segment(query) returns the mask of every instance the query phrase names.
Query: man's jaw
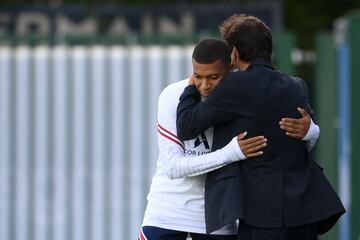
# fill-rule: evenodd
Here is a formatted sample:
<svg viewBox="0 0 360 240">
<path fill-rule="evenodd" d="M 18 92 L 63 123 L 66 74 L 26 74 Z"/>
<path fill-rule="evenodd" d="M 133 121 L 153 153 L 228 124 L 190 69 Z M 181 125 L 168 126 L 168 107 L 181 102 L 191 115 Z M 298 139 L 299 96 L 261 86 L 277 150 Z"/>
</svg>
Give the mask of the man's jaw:
<svg viewBox="0 0 360 240">
<path fill-rule="evenodd" d="M 201 96 L 206 98 L 210 96 L 211 92 L 212 91 L 202 91 L 200 92 Z"/>
<path fill-rule="evenodd" d="M 205 93 L 207 94 L 201 93 L 200 92 L 201 96 L 201 100 L 203 101 L 209 97 L 211 93 Z"/>
</svg>

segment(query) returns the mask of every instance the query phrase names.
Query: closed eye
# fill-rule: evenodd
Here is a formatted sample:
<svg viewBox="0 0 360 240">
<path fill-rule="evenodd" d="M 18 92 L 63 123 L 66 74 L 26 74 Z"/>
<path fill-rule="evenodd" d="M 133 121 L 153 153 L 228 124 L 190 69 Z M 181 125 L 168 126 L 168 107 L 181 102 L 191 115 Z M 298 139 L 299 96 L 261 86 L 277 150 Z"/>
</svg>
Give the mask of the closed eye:
<svg viewBox="0 0 360 240">
<path fill-rule="evenodd" d="M 216 75 L 214 75 L 212 76 L 207 77 L 207 79 L 212 80 L 216 80 L 220 77 Z"/>
</svg>

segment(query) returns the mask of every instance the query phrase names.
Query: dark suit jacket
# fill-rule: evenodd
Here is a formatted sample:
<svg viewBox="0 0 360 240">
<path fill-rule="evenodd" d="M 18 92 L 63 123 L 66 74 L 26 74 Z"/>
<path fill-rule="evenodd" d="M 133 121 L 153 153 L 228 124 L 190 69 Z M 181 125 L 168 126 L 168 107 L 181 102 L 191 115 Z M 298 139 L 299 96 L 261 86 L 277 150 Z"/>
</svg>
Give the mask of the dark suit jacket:
<svg viewBox="0 0 360 240">
<path fill-rule="evenodd" d="M 329 230 L 345 210 L 336 193 L 327 180 L 318 164 L 310 159 L 304 142 L 287 136 L 284 131 L 280 129 L 279 122 L 282 117 L 301 117 L 295 108 L 302 107 L 312 114 L 308 101 L 308 91 L 303 79 L 292 77 L 275 70 L 270 63 L 258 58 L 252 62 L 248 70 L 229 74 L 206 101 L 200 102 L 200 96 L 195 86 L 188 86 L 181 97 L 178 107 L 178 116 L 177 121 L 178 137 L 183 140 L 192 139 L 211 126 L 215 126 L 213 145 L 213 151 L 225 146 L 234 136 L 246 130 L 249 136 L 263 135 L 268 138 L 268 144 L 262 156 L 231 164 L 218 170 L 208 173 L 206 182 L 205 195 L 205 209 L 207 232 L 211 232 L 235 219 L 243 219 L 247 224 L 263 228 L 293 227 L 315 222 L 319 222 L 319 233 L 323 233 Z"/>
</svg>

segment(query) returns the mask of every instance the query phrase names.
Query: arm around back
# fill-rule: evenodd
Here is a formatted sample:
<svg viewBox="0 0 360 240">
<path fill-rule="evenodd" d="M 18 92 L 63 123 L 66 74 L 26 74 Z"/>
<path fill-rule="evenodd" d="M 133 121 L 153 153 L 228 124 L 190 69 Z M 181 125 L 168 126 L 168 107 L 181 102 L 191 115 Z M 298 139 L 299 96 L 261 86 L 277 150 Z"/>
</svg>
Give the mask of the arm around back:
<svg viewBox="0 0 360 240">
<path fill-rule="evenodd" d="M 232 77 L 232 75 L 228 75 L 219 85 L 211 95 L 204 101 L 200 101 L 200 95 L 195 86 L 191 85 L 186 87 L 180 98 L 180 101 L 177 108 L 177 119 L 176 123 L 177 127 L 177 135 L 182 140 L 187 140 L 192 139 L 202 132 L 203 132 L 210 127 L 222 122 L 228 121 L 235 117 L 237 113 L 236 106 L 237 93 L 233 83 L 237 80 Z"/>
</svg>

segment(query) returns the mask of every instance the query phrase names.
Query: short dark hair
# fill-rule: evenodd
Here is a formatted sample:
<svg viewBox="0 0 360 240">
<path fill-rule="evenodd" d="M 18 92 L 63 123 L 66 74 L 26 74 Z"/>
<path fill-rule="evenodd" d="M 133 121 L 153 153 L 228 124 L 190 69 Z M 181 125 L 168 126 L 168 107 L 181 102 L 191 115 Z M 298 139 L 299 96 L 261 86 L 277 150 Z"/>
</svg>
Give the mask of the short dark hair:
<svg viewBox="0 0 360 240">
<path fill-rule="evenodd" d="M 271 60 L 272 50 L 272 36 L 270 28 L 261 20 L 257 17 L 245 14 L 235 14 L 230 17 L 221 24 L 219 28 L 223 39 L 228 42 L 229 46 L 235 46 L 238 51 L 240 59 L 246 61 L 251 61 L 257 58 L 262 58 L 269 61 Z"/>
<path fill-rule="evenodd" d="M 215 61 L 220 59 L 226 67 L 229 67 L 231 63 L 231 49 L 228 44 L 224 41 L 220 39 L 212 38 L 205 38 L 197 43 L 193 51 L 192 57 L 197 63 L 204 64 L 210 64 L 215 62 Z"/>
</svg>

